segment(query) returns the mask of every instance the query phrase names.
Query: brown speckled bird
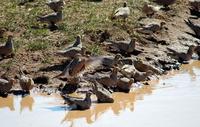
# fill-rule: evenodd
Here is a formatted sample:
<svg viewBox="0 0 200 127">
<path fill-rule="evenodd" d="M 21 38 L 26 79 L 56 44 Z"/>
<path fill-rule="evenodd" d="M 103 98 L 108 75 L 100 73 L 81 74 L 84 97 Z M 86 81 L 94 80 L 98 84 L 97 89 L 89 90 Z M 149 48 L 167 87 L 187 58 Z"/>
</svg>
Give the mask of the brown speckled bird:
<svg viewBox="0 0 200 127">
<path fill-rule="evenodd" d="M 33 79 L 28 77 L 24 75 L 22 71 L 20 69 L 20 74 L 19 83 L 22 90 L 26 92 L 31 90 L 34 86 L 34 82 Z"/>
<path fill-rule="evenodd" d="M 145 14 L 147 14 L 145 15 L 149 17 L 153 15 L 160 10 L 160 7 L 158 6 L 154 6 L 147 3 L 145 3 L 142 9 L 142 12 Z"/>
<path fill-rule="evenodd" d="M 187 53 L 182 52 L 178 52 L 172 49 L 168 48 L 167 49 L 171 52 L 172 52 L 174 56 L 175 54 L 176 59 L 180 62 L 182 63 L 187 62 L 190 60 L 191 60 L 193 54 L 195 49 L 195 47 L 196 46 L 193 45 L 189 46 Z"/>
<path fill-rule="evenodd" d="M 62 95 L 61 93 L 62 98 L 65 100 L 65 104 L 68 104 L 70 106 L 74 106 L 74 109 L 79 110 L 85 110 L 90 108 L 91 106 L 91 102 L 92 104 L 91 98 L 90 98 L 92 94 L 91 92 L 87 92 L 85 98 L 80 98 L 72 97 L 68 95 L 64 94 L 66 95 Z"/>
<path fill-rule="evenodd" d="M 0 92 L 1 94 L 5 94 L 9 92 L 14 84 L 15 82 L 15 80 L 13 79 L 11 79 L 8 81 L 4 79 L 0 79 Z"/>
<path fill-rule="evenodd" d="M 11 35 L 9 35 L 7 41 L 5 45 L 1 46 L 0 47 L 0 56 L 2 57 L 6 57 L 12 55 L 14 51 L 13 38 L 13 36 Z"/>
<path fill-rule="evenodd" d="M 71 79 L 79 77 L 82 77 L 84 73 L 94 71 L 92 70 L 96 70 L 94 69 L 97 68 L 97 67 L 102 65 L 102 59 L 100 59 L 97 57 L 93 57 L 85 58 L 87 57 L 82 57 L 79 55 L 77 55 L 66 67 L 61 74 L 58 75 L 53 78 L 58 78 L 62 77 L 64 78 Z"/>
<path fill-rule="evenodd" d="M 6 29 L 4 28 L 0 28 L 0 38 L 3 38 L 4 34 L 6 31 Z"/>
<path fill-rule="evenodd" d="M 133 76 L 134 80 L 138 82 L 142 81 L 146 81 L 148 77 L 152 75 L 154 73 L 150 70 L 146 71 L 148 72 L 144 72 L 136 71 L 134 75 Z"/>
<path fill-rule="evenodd" d="M 111 93 L 106 89 L 98 82 L 95 80 L 91 81 L 93 82 L 92 88 L 93 86 L 93 91 L 97 97 L 97 101 L 100 103 L 113 103 L 114 102 L 114 98 L 113 100 Z"/>
<path fill-rule="evenodd" d="M 145 34 L 151 34 L 159 32 L 163 27 L 166 23 L 165 22 L 161 22 L 159 23 L 154 23 L 148 24 L 137 30 L 137 32 Z"/>
<path fill-rule="evenodd" d="M 111 88 L 116 87 L 118 78 L 117 76 L 118 70 L 118 68 L 114 68 L 111 73 L 110 76 L 100 77 L 96 79 L 97 81 L 105 87 L 107 88 Z"/>
<path fill-rule="evenodd" d="M 120 78 L 117 83 L 117 88 L 119 91 L 120 92 L 124 92 L 128 93 L 130 90 L 134 82 L 134 79 L 130 78 L 122 77 L 124 78 Z"/>
<path fill-rule="evenodd" d="M 135 68 L 139 71 L 144 72 L 148 72 L 146 71 L 151 70 L 153 73 L 161 75 L 163 72 L 163 71 L 158 69 L 152 65 L 148 63 L 141 60 L 135 60 L 134 63 Z"/>
<path fill-rule="evenodd" d="M 136 44 L 136 40 L 134 39 L 129 39 L 131 40 L 121 41 L 110 41 L 112 40 L 108 41 L 111 43 L 107 45 L 109 46 L 108 47 L 110 48 L 110 52 L 111 51 L 117 52 L 125 54 L 132 53 L 135 49 Z"/>
</svg>

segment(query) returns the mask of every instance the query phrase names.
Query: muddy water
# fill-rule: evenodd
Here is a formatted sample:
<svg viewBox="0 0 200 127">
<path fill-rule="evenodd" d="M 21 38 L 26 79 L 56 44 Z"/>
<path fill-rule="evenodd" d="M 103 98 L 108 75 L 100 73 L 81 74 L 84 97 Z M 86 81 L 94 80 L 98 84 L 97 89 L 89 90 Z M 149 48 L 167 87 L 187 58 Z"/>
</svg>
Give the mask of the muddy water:
<svg viewBox="0 0 200 127">
<path fill-rule="evenodd" d="M 23 98 L 19 96 L 11 96 L 11 95 L 6 98 L 0 98 L 0 126 L 3 127 L 73 127 L 88 127 L 92 126 L 99 127 L 113 127 L 111 126 L 120 127 L 131 127 L 135 126 L 140 127 L 188 127 L 200 127 L 200 109 L 199 111 L 200 103 L 200 62 L 194 62 L 189 65 L 182 66 L 181 71 L 171 73 L 170 76 L 163 77 L 160 81 L 154 81 L 151 86 L 145 86 L 142 88 L 135 90 L 135 92 L 129 94 L 119 93 L 114 93 L 113 96 L 116 102 L 112 104 L 93 104 L 91 110 L 81 111 L 69 111 L 69 108 L 63 105 L 63 100 L 57 95 L 53 95 L 49 96 L 32 94 Z"/>
</svg>

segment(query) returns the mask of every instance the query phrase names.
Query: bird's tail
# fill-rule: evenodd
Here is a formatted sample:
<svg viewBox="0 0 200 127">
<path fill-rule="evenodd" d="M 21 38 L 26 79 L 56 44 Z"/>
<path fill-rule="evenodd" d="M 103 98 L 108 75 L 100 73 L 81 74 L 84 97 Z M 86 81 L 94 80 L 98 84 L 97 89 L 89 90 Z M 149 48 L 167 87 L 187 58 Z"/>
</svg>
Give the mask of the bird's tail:
<svg viewBox="0 0 200 127">
<path fill-rule="evenodd" d="M 111 20 L 115 20 L 116 18 L 116 16 L 112 16 L 111 19 Z"/>
<path fill-rule="evenodd" d="M 54 75 L 53 79 L 62 77 L 63 75 L 63 73 L 60 74 L 55 76 Z"/>
<path fill-rule="evenodd" d="M 172 49 L 167 47 L 167 51 L 168 50 L 174 54 L 178 54 L 177 53 L 176 51 Z"/>
<path fill-rule="evenodd" d="M 66 52 L 61 50 L 59 51 L 54 52 L 54 55 L 61 56 Z"/>
<path fill-rule="evenodd" d="M 186 20 L 188 21 L 184 20 L 185 22 L 189 27 L 193 27 L 193 23 L 189 20 L 191 19 Z"/>
<path fill-rule="evenodd" d="M 70 100 L 68 95 L 62 93 L 60 94 L 61 96 L 64 100 L 64 104 L 69 104 Z"/>
<path fill-rule="evenodd" d="M 41 22 L 43 18 L 41 17 L 43 16 L 37 16 L 36 19 L 36 21 Z"/>
</svg>

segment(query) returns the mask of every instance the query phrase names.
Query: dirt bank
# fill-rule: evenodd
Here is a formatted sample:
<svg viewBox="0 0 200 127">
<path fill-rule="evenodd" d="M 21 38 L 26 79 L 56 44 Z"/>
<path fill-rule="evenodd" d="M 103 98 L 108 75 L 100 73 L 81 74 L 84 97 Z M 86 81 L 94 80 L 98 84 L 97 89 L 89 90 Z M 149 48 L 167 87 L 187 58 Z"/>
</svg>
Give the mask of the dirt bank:
<svg viewBox="0 0 200 127">
<path fill-rule="evenodd" d="M 5 78 L 17 77 L 19 73 L 19 67 L 23 67 L 26 74 L 34 79 L 38 77 L 43 76 L 46 81 L 42 86 L 40 82 L 35 86 L 40 87 L 44 86 L 50 88 L 58 88 L 59 85 L 65 82 L 58 79 L 51 79 L 62 71 L 66 65 L 66 58 L 62 57 L 58 57 L 54 55 L 55 51 L 62 48 L 67 45 L 68 45 L 76 34 L 82 34 L 83 36 L 82 41 L 84 46 L 87 47 L 88 52 L 90 52 L 95 55 L 114 55 L 114 54 L 106 51 L 105 47 L 102 43 L 102 35 L 106 29 L 107 33 L 108 31 L 109 39 L 114 40 L 125 40 L 130 37 L 137 40 L 136 48 L 142 52 L 137 55 L 131 55 L 130 58 L 134 60 L 139 59 L 146 63 L 152 65 L 160 70 L 166 69 L 170 65 L 176 64 L 175 60 L 169 55 L 169 50 L 166 48 L 171 48 L 179 52 L 186 52 L 189 46 L 198 44 L 200 40 L 187 33 L 193 33 L 189 27 L 185 24 L 184 20 L 191 16 L 189 12 L 189 6 L 186 0 L 178 0 L 171 8 L 171 10 L 167 11 L 160 10 L 156 15 L 151 18 L 142 18 L 141 8 L 143 3 L 142 1 L 138 1 L 138 7 L 131 2 L 130 5 L 133 12 L 127 22 L 125 23 L 118 21 L 112 21 L 108 18 L 111 13 L 106 12 L 104 17 L 98 11 L 98 15 L 103 19 L 89 19 L 94 21 L 88 21 L 87 17 L 84 17 L 78 9 L 76 14 L 72 13 L 73 9 L 71 6 L 86 9 L 87 6 L 92 7 L 84 12 L 87 14 L 92 12 L 95 8 L 100 11 L 107 11 L 105 7 L 106 3 L 116 5 L 111 10 L 117 6 L 123 1 L 116 3 L 105 1 L 101 2 L 77 2 L 66 1 L 67 3 L 65 7 L 64 13 L 68 14 L 72 14 L 71 18 L 79 21 L 74 23 L 69 19 L 70 15 L 67 15 L 61 25 L 61 29 L 54 31 L 49 31 L 48 29 L 44 29 L 41 24 L 35 23 L 28 24 L 28 19 L 25 19 L 24 24 L 19 21 L 23 20 L 15 18 L 16 22 L 14 24 L 19 26 L 15 28 L 14 25 L 8 24 L 6 25 L 6 21 L 1 20 L 1 27 L 6 27 L 15 37 L 15 45 L 16 49 L 14 58 L 4 59 L 0 61 L 0 77 Z M 147 24 L 153 22 L 153 21 L 164 22 L 166 23 L 161 32 L 152 37 L 152 36 L 137 33 L 136 30 L 141 24 Z M 29 3 L 24 6 L 19 7 L 15 5 L 12 9 L 9 4 L 15 4 L 17 3 L 11 3 L 10 1 L 8 5 L 4 5 L 10 7 L 8 12 L 6 12 L 0 16 L 5 17 L 5 14 L 13 14 L 17 13 L 9 11 L 14 9 L 19 12 L 20 9 L 29 11 L 29 13 L 24 12 L 24 16 L 35 17 L 30 13 L 39 14 L 34 11 L 34 7 L 40 9 L 41 13 L 42 9 L 47 10 L 46 7 L 42 8 L 43 4 L 41 1 L 37 0 L 35 2 Z M 79 14 L 82 16 L 82 20 L 73 16 Z M 80 32 L 75 31 L 75 26 L 77 26 Z M 97 20 L 99 21 L 94 25 L 90 25 Z M 34 29 L 35 26 L 39 26 L 40 28 Z M 1 42 L 5 41 L 5 38 L 3 38 Z M 93 22 L 88 25 L 87 22 Z M 103 41 L 107 41 L 103 37 Z M 17 89 L 20 85 L 16 85 Z M 87 25 L 83 26 L 85 22 Z M 103 7 L 105 8 L 99 8 L 97 7 Z M 74 33 L 72 33 L 74 29 Z"/>
</svg>

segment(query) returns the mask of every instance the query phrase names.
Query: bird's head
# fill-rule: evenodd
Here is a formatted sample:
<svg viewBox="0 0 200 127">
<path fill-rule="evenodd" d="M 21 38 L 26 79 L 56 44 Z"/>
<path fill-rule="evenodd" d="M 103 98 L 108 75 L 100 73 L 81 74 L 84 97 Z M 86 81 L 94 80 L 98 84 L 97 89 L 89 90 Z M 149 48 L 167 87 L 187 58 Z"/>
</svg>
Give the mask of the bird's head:
<svg viewBox="0 0 200 127">
<path fill-rule="evenodd" d="M 160 26 L 162 27 L 167 24 L 165 23 L 167 22 L 160 22 Z"/>
<path fill-rule="evenodd" d="M 9 40 L 13 39 L 13 35 L 8 35 L 8 40 Z"/>
<path fill-rule="evenodd" d="M 123 5 L 123 7 L 127 7 L 127 2 L 124 2 Z"/>
<path fill-rule="evenodd" d="M 122 55 L 118 53 L 117 55 L 116 53 L 114 60 L 117 61 L 121 59 L 122 59 Z"/>
<path fill-rule="evenodd" d="M 10 82 L 12 86 L 17 82 L 14 78 L 12 78 L 8 81 Z"/>
<path fill-rule="evenodd" d="M 76 38 L 77 41 L 80 41 L 81 39 L 81 35 L 78 35 Z"/>
</svg>

